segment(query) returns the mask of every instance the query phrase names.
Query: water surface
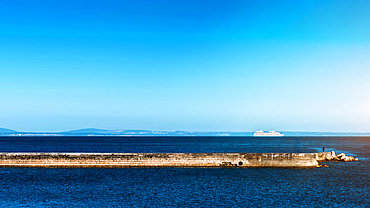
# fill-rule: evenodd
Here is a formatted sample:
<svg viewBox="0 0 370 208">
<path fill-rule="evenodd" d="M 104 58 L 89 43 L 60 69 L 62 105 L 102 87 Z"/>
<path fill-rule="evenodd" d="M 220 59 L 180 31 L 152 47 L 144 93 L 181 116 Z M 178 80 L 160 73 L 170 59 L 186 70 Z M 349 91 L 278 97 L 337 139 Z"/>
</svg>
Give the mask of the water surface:
<svg viewBox="0 0 370 208">
<path fill-rule="evenodd" d="M 233 168 L 140 168 L 118 169 L 72 169 L 5 168 L 0 168 L 0 206 L 5 207 L 161 207 L 279 207 L 369 207 L 370 201 L 370 150 L 370 137 L 293 137 L 271 138 L 237 137 L 0 137 L 0 152 L 7 152 L 315 152 L 322 151 L 322 145 L 329 151 L 343 152 L 360 158 L 360 162 L 337 162 L 327 163 L 330 168 L 301 169 L 257 168 L 253 169 Z"/>
</svg>

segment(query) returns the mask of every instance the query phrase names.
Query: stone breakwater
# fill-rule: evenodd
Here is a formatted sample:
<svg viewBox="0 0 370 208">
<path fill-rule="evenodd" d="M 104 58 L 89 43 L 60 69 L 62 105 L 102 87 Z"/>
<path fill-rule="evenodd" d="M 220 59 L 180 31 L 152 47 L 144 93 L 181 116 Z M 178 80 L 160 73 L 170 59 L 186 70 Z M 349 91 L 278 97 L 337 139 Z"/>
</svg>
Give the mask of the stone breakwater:
<svg viewBox="0 0 370 208">
<path fill-rule="evenodd" d="M 350 156 L 346 156 L 342 153 L 337 155 L 333 152 L 323 152 L 321 153 L 0 153 L 0 167 L 34 167 L 55 168 L 59 167 L 66 168 L 119 168 L 142 167 L 242 167 L 246 168 L 251 167 L 271 167 L 294 168 L 302 168 L 323 167 L 317 162 L 340 161 L 356 161 L 359 160 Z"/>
<path fill-rule="evenodd" d="M 246 167 L 272 167 L 295 168 L 307 168 L 318 167 L 318 161 L 322 158 L 326 158 L 326 153 L 0 153 L 0 167 L 43 167 L 85 168 L 119 168 L 142 167 Z"/>
<path fill-rule="evenodd" d="M 325 154 L 325 158 L 324 161 L 343 161 L 345 162 L 358 161 L 358 158 L 354 158 L 353 156 L 346 156 L 345 153 L 334 154 L 336 153 L 333 151 L 331 152 L 329 153 L 331 154 Z"/>
</svg>

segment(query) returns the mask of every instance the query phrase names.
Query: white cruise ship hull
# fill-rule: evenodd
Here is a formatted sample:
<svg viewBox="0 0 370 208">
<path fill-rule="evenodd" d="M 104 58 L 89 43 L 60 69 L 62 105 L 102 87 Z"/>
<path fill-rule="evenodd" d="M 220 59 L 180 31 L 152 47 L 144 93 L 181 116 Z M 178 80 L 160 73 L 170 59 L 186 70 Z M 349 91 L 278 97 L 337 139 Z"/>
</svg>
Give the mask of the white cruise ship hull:
<svg viewBox="0 0 370 208">
<path fill-rule="evenodd" d="M 269 137 L 281 137 L 285 135 L 283 134 L 278 133 L 280 132 L 272 131 L 268 132 L 264 132 L 261 130 L 256 132 L 252 135 L 254 136 Z"/>
<path fill-rule="evenodd" d="M 283 134 L 255 134 L 252 136 L 256 136 L 267 137 L 265 136 L 274 137 L 281 137 L 285 135 Z"/>
</svg>

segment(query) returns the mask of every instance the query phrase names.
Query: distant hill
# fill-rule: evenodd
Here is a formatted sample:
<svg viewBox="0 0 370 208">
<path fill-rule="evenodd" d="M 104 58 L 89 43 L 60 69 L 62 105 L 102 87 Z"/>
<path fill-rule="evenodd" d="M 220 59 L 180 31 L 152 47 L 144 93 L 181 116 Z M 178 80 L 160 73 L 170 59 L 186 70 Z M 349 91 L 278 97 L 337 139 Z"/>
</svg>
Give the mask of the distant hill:
<svg viewBox="0 0 370 208">
<path fill-rule="evenodd" d="M 80 129 L 63 132 L 60 133 L 67 134 L 106 134 L 111 132 L 111 130 L 100 129 L 92 128 L 87 128 L 83 129 Z"/>
<path fill-rule="evenodd" d="M 63 132 L 59 133 L 65 135 L 144 135 L 149 135 L 153 133 L 153 131 L 147 130 L 112 130 L 100 129 L 90 128 L 86 128 L 84 129 L 80 129 Z"/>
<path fill-rule="evenodd" d="M 10 129 L 0 128 L 0 133 L 15 133 L 18 132 Z"/>
</svg>

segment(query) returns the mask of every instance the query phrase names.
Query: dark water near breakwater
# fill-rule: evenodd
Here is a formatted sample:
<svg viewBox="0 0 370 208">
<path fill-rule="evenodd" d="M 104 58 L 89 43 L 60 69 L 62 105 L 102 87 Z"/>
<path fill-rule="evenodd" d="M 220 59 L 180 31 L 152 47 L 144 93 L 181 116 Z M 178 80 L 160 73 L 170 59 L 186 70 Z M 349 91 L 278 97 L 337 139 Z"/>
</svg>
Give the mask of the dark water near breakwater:
<svg viewBox="0 0 370 208">
<path fill-rule="evenodd" d="M 7 207 L 130 207 L 313 207 L 370 207 L 370 137 L 292 137 L 270 138 L 238 137 L 0 137 L 0 152 L 317 152 L 322 151 L 322 145 L 329 151 L 341 152 L 358 157 L 361 161 L 349 163 L 336 162 L 327 163 L 330 168 L 302 169 L 264 169 L 260 168 L 252 169 L 230 168 L 143 168 L 121 169 L 45 169 L 23 168 L 0 168 L 0 207 Z"/>
</svg>

